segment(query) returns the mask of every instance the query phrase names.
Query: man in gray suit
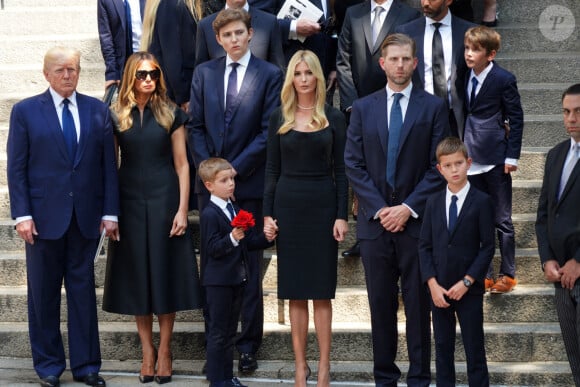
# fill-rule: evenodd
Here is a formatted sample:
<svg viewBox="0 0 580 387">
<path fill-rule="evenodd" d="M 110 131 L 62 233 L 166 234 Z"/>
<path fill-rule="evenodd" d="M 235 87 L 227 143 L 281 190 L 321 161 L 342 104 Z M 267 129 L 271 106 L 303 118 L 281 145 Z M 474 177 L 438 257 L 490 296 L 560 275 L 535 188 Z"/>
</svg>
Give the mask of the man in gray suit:
<svg viewBox="0 0 580 387">
<path fill-rule="evenodd" d="M 363 3 L 351 6 L 347 10 L 338 43 L 337 62 L 337 73 L 339 84 L 341 110 L 349 113 L 354 100 L 368 95 L 384 87 L 387 81 L 385 73 L 378 64 L 381 56 L 380 47 L 387 35 L 394 32 L 396 27 L 419 17 L 420 12 L 397 0 L 367 0 Z"/>
<path fill-rule="evenodd" d="M 536 232 L 539 253 L 545 278 L 555 284 L 555 303 L 566 351 L 576 386 L 580 386 L 580 343 L 578 333 L 580 329 L 580 260 L 580 207 L 577 202 L 580 197 L 580 164 L 578 160 L 580 156 L 580 83 L 569 87 L 564 93 L 562 99 L 564 125 L 571 138 L 557 145 L 549 151 L 546 159 L 543 183 L 539 200 L 536 224 Z"/>
</svg>

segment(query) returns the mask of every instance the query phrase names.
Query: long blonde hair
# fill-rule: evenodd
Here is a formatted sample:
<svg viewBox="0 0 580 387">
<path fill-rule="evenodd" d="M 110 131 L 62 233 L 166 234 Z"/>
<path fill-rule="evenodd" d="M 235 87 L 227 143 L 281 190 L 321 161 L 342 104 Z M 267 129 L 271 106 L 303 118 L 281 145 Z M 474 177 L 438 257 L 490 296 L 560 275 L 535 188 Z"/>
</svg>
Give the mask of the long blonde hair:
<svg viewBox="0 0 580 387">
<path fill-rule="evenodd" d="M 159 64 L 153 55 L 149 53 L 140 51 L 131 55 L 128 59 L 125 66 L 118 98 L 112 108 L 118 119 L 120 131 L 125 131 L 133 126 L 132 110 L 137 104 L 135 96 L 134 87 L 136 80 L 135 73 L 143 61 L 148 61 L 157 69 L 161 70 Z M 174 103 L 170 101 L 166 94 L 166 87 L 162 71 L 160 77 L 156 83 L 156 87 L 149 100 L 148 104 L 151 109 L 156 120 L 162 127 L 169 131 L 174 121 L 175 115 L 174 111 L 175 107 Z"/>
<path fill-rule="evenodd" d="M 140 49 L 142 51 L 148 51 L 153 38 L 153 36 L 156 19 L 157 10 L 161 1 L 162 0 L 147 0 L 146 3 L 143 17 L 142 30 L 141 42 Z"/>
<path fill-rule="evenodd" d="M 325 78 L 318 57 L 311 50 L 299 50 L 290 59 L 281 93 L 283 123 L 278 132 L 280 134 L 286 134 L 291 128 L 295 127 L 295 113 L 297 106 L 297 98 L 295 89 L 293 84 L 294 76 L 294 71 L 299 63 L 304 62 L 309 68 L 317 79 L 315 107 L 312 113 L 312 122 L 308 125 L 309 129 L 316 131 L 324 128 L 328 126 L 328 121 L 324 110 L 326 95 L 326 89 Z"/>
</svg>

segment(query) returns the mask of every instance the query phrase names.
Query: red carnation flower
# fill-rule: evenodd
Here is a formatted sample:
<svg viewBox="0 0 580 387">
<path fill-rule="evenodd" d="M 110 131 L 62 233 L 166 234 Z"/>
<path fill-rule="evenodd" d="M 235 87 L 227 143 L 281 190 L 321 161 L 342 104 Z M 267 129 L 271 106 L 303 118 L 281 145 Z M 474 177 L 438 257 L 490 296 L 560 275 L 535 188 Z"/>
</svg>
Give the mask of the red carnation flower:
<svg viewBox="0 0 580 387">
<path fill-rule="evenodd" d="M 252 213 L 246 211 L 242 209 L 240 209 L 236 216 L 232 219 L 231 224 L 234 227 L 240 227 L 244 229 L 245 232 L 248 228 L 255 226 L 255 221 Z"/>
</svg>

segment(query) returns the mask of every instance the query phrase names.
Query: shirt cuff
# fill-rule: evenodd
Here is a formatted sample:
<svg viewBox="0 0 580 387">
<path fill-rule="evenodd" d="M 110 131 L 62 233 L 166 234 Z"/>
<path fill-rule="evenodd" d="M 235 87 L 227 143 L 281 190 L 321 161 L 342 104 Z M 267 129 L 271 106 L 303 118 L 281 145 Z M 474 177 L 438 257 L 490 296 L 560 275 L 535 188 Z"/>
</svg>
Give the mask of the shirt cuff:
<svg viewBox="0 0 580 387">
<path fill-rule="evenodd" d="M 17 217 L 15 220 L 15 225 L 27 220 L 31 220 L 33 219 L 32 216 L 29 215 L 25 216 Z"/>
<path fill-rule="evenodd" d="M 291 40 L 296 40 L 298 39 L 298 35 L 296 31 L 297 27 L 297 22 L 296 20 L 292 20 L 290 23 L 289 33 L 288 38 Z"/>
<path fill-rule="evenodd" d="M 403 205 L 409 209 L 411 213 L 411 216 L 416 219 L 419 217 L 417 213 L 408 205 L 406 203 L 402 203 L 402 205 Z"/>
<path fill-rule="evenodd" d="M 102 217 L 103 222 L 104 221 L 109 221 L 118 222 L 118 216 L 110 215 L 106 215 Z"/>
<path fill-rule="evenodd" d="M 508 158 L 505 159 L 505 164 L 508 164 L 516 166 L 518 165 L 518 159 Z"/>
</svg>

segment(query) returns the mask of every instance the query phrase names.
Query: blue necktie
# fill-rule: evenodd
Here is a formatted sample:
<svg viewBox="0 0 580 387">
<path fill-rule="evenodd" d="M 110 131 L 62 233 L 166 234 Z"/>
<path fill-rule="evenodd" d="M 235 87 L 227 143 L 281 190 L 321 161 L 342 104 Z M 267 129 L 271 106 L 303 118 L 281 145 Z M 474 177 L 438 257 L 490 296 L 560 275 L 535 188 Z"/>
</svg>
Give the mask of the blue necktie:
<svg viewBox="0 0 580 387">
<path fill-rule="evenodd" d="M 77 135 L 74 120 L 71 112 L 68 105 L 71 102 L 67 99 L 63 100 L 62 122 L 63 136 L 64 134 L 65 141 L 70 158 L 74 162 L 75 157 L 77 145 Z"/>
<path fill-rule="evenodd" d="M 387 173 L 386 172 L 387 181 L 392 188 L 395 189 L 395 179 L 397 155 L 399 146 L 400 134 L 402 128 L 403 122 L 402 112 L 399 100 L 404 95 L 400 93 L 395 93 L 393 96 L 394 100 L 391 108 L 389 124 L 388 130 Z"/>
<path fill-rule="evenodd" d="M 235 214 L 233 206 L 231 202 L 228 202 L 226 206 L 226 208 L 228 211 L 230 215 L 230 220 L 233 220 L 235 216 Z"/>
<path fill-rule="evenodd" d="M 237 86 L 237 70 L 236 70 L 240 63 L 232 62 L 231 65 L 231 71 L 229 75 L 228 80 L 226 96 L 226 100 L 225 119 L 226 125 L 229 125 L 232 116 L 231 111 L 238 93 Z"/>
<path fill-rule="evenodd" d="M 452 195 L 451 198 L 451 202 L 449 208 L 449 216 L 448 229 L 450 232 L 454 229 L 457 219 L 457 210 L 458 212 L 457 206 L 457 202 L 458 198 L 456 195 Z"/>
<path fill-rule="evenodd" d="M 131 11 L 130 7 L 129 0 L 125 0 L 125 8 L 126 30 L 126 41 L 127 49 L 126 47 L 127 55 L 125 56 L 129 57 L 133 52 L 132 26 L 132 22 Z"/>
<path fill-rule="evenodd" d="M 470 109 L 473 108 L 474 101 L 476 97 L 476 91 L 478 83 L 478 82 L 477 78 L 473 77 L 471 80 L 472 86 L 472 88 L 470 96 L 470 102 L 469 100 L 470 105 Z"/>
</svg>

